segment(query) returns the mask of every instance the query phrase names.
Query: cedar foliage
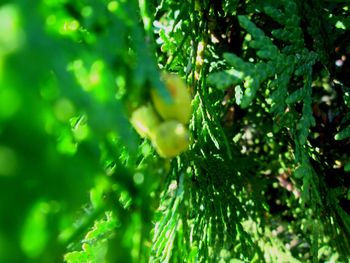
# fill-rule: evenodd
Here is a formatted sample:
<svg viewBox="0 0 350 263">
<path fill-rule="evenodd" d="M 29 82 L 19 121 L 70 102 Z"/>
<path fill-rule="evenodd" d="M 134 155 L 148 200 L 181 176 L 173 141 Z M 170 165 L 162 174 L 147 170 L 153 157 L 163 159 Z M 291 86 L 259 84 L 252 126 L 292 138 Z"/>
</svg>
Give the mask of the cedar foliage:
<svg viewBox="0 0 350 263">
<path fill-rule="evenodd" d="M 350 255 L 350 179 L 350 74 L 349 57 L 350 51 L 350 4 L 344 0 L 219 1 L 215 0 L 100 1 L 82 0 L 71 2 L 62 0 L 30 1 L 17 0 L 0 4 L 0 196 L 2 215 L 0 219 L 0 262 L 7 262 L 120 262 L 347 262 Z M 149 141 L 139 138 L 128 121 L 131 111 L 150 100 L 149 91 L 152 86 L 166 97 L 165 87 L 159 78 L 160 70 L 175 72 L 186 80 L 192 94 L 191 144 L 189 150 L 171 161 L 159 158 Z"/>
</svg>

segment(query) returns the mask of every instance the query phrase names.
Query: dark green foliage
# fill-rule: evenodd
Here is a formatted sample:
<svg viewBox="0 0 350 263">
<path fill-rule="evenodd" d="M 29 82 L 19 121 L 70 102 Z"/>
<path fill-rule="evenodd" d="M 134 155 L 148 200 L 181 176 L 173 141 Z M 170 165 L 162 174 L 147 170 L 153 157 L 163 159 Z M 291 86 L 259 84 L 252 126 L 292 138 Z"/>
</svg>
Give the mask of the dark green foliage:
<svg viewBox="0 0 350 263">
<path fill-rule="evenodd" d="M 198 262 L 346 262 L 350 256 L 350 79 L 350 19 L 350 4 L 346 1 L 287 0 L 277 1 L 198 1 L 194 0 L 130 1 L 17 1 L 0 4 L 0 200 L 1 206 L 0 229 L 0 262 Z M 150 88 L 155 87 L 166 100 L 170 97 L 158 75 L 164 68 L 185 78 L 192 95 L 191 144 L 189 150 L 172 160 L 161 159 L 154 150 L 150 141 L 140 139 L 127 120 L 134 109 L 150 100 Z"/>
</svg>

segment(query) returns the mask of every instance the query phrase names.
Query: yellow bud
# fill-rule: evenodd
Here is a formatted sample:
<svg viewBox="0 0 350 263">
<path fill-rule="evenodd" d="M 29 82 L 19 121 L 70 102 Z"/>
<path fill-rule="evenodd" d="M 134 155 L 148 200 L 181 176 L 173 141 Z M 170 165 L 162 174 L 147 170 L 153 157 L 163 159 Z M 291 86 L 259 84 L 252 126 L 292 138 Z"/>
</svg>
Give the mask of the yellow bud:
<svg viewBox="0 0 350 263">
<path fill-rule="evenodd" d="M 189 132 L 183 124 L 179 122 L 174 120 L 169 120 L 171 121 L 166 121 L 159 125 L 156 129 L 152 141 L 156 150 L 161 157 L 167 158 L 171 158 L 176 156 L 188 149 L 189 143 Z"/>
<path fill-rule="evenodd" d="M 154 130 L 160 123 L 160 120 L 152 106 L 149 104 L 142 106 L 137 109 L 133 112 L 130 120 L 132 125 L 141 137 L 151 138 Z"/>
<path fill-rule="evenodd" d="M 151 91 L 151 95 L 154 105 L 156 109 L 160 115 L 164 120 L 177 120 L 186 125 L 189 121 L 191 116 L 191 96 L 188 90 L 184 81 L 177 75 L 164 72 L 162 75 L 165 85 L 171 96 L 172 101 L 168 103 L 158 94 L 157 90 L 153 89 Z"/>
</svg>

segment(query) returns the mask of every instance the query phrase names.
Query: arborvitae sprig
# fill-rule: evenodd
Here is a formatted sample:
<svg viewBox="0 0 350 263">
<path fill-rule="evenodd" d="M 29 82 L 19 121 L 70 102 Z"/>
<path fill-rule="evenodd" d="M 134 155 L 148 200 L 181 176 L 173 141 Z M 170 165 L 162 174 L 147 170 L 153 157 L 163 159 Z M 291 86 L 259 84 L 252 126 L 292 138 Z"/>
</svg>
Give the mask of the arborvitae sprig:
<svg viewBox="0 0 350 263">
<path fill-rule="evenodd" d="M 298 1 L 281 1 L 277 4 L 271 4 L 267 3 L 260 9 L 278 23 L 280 28 L 271 30 L 272 39 L 266 35 L 264 31 L 258 28 L 253 21 L 255 17 L 238 16 L 239 24 L 249 35 L 246 45 L 249 49 L 243 49 L 243 56 L 239 57 L 235 54 L 224 54 L 224 58 L 228 64 L 227 69 L 219 72 L 211 73 L 208 79 L 210 84 L 222 90 L 232 86 L 236 89 L 243 90 L 243 97 L 235 102 L 243 108 L 253 107 L 267 91 L 270 95 L 268 104 L 275 121 L 276 132 L 281 129 L 286 129 L 294 142 L 294 154 L 297 168 L 295 172 L 296 178 L 302 179 L 302 198 L 304 205 L 310 205 L 314 211 L 319 211 L 328 201 L 321 197 L 326 189 L 322 188 L 323 183 L 310 161 L 311 156 L 309 142 L 310 128 L 315 125 L 312 107 L 313 101 L 313 91 L 312 87 L 314 66 L 320 59 L 316 52 L 309 50 L 310 46 L 304 41 L 304 34 L 301 27 L 300 8 Z M 314 261 L 317 257 L 318 237 L 320 233 L 314 226 L 312 230 L 313 235 L 311 240 Z M 256 49 L 257 61 L 250 58 L 249 48 Z M 347 128 L 339 133 L 341 138 L 349 137 Z M 309 219 L 317 221 L 317 216 Z M 325 62 L 323 56 L 320 62 Z M 344 218 L 343 223 L 347 222 Z"/>
</svg>

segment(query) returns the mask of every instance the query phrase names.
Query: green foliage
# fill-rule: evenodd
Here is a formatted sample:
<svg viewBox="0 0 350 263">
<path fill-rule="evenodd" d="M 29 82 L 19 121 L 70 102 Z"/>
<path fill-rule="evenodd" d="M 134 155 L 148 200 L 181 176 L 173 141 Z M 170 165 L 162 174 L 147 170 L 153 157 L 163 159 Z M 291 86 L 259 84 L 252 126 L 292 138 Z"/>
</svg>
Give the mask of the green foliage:
<svg viewBox="0 0 350 263">
<path fill-rule="evenodd" d="M 350 255 L 349 179 L 350 163 L 350 71 L 349 4 L 345 1 L 286 0 L 278 1 L 198 1 L 194 0 L 130 1 L 15 1 L 0 4 L 0 198 L 2 215 L 0 219 L 0 262 L 195 262 L 346 262 Z M 128 121 L 132 111 L 150 100 L 150 87 L 155 88 L 166 101 L 170 97 L 160 78 L 160 70 L 172 71 L 185 78 L 192 95 L 191 143 L 188 151 L 170 160 L 159 158 L 148 138 L 141 141 Z"/>
</svg>

